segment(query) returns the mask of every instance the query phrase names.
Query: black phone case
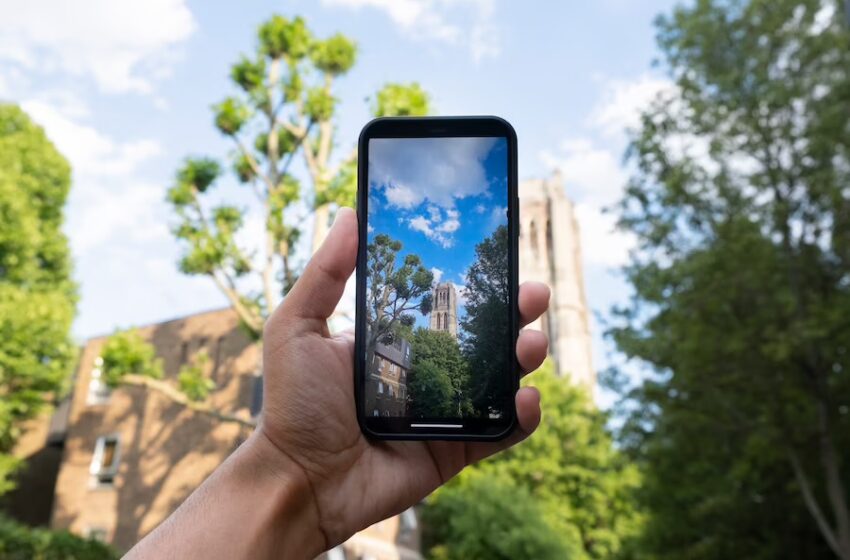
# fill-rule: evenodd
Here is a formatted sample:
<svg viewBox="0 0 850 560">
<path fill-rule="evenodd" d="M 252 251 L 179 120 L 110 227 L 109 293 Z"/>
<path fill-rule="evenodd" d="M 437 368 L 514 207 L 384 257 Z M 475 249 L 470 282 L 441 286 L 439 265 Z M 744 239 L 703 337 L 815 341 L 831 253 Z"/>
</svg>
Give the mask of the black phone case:
<svg viewBox="0 0 850 560">
<path fill-rule="evenodd" d="M 509 278 L 511 295 L 509 325 L 511 334 L 513 365 L 510 382 L 513 395 L 519 388 L 520 370 L 515 351 L 519 328 L 518 295 L 518 255 L 519 221 L 517 138 L 513 127 L 503 118 L 492 116 L 457 116 L 453 117 L 383 117 L 374 119 L 365 125 L 360 134 L 358 145 L 358 186 L 357 190 L 358 246 L 356 277 L 356 309 L 354 365 L 354 389 L 357 420 L 362 432 L 371 439 L 395 440 L 497 441 L 508 437 L 517 427 L 516 409 L 512 402 L 509 408 L 509 422 L 502 431 L 494 434 L 476 433 L 467 430 L 450 432 L 416 430 L 404 433 L 396 432 L 387 433 L 376 431 L 367 426 L 364 404 L 365 351 L 364 344 L 366 323 L 365 318 L 366 278 L 365 274 L 368 206 L 368 141 L 372 138 L 460 137 L 465 136 L 505 136 L 508 141 L 508 190 Z"/>
</svg>

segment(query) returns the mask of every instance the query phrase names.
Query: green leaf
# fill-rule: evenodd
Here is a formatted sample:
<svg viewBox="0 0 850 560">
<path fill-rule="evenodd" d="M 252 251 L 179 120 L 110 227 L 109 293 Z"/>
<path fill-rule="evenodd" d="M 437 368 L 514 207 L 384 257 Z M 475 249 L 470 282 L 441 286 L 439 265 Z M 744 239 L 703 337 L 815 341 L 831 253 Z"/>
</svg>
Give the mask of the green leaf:
<svg viewBox="0 0 850 560">
<path fill-rule="evenodd" d="M 162 378 L 163 372 L 161 359 L 157 358 L 154 346 L 143 337 L 137 329 L 116 332 L 107 339 L 101 350 L 102 365 L 101 370 L 102 377 L 108 385 L 114 387 L 121 383 L 121 379 L 127 374 L 135 374 L 158 379 Z"/>
<path fill-rule="evenodd" d="M 325 87 L 315 87 L 308 90 L 306 100 L 304 106 L 304 112 L 313 122 L 321 122 L 329 120 L 332 117 L 336 100 Z"/>
<path fill-rule="evenodd" d="M 213 110 L 215 114 L 215 125 L 223 134 L 230 135 L 234 135 L 238 133 L 251 116 L 251 112 L 249 108 L 239 100 L 233 97 L 227 97 L 221 102 L 213 106 Z"/>
<path fill-rule="evenodd" d="M 375 117 L 394 116 L 426 116 L 431 110 L 429 96 L 416 81 L 409 84 L 388 83 L 378 92 L 372 110 Z"/>
<path fill-rule="evenodd" d="M 311 35 L 304 20 L 300 17 L 296 17 L 291 21 L 281 15 L 274 15 L 266 22 L 261 25 L 258 31 L 261 52 L 273 59 L 284 57 L 291 60 L 298 60 L 307 55 L 312 41 Z"/>
<path fill-rule="evenodd" d="M 355 43 L 340 33 L 338 33 L 326 39 L 314 42 L 310 50 L 310 58 L 314 65 L 321 71 L 329 74 L 335 76 L 343 74 L 349 71 L 354 64 L 356 59 L 357 47 Z"/>
</svg>

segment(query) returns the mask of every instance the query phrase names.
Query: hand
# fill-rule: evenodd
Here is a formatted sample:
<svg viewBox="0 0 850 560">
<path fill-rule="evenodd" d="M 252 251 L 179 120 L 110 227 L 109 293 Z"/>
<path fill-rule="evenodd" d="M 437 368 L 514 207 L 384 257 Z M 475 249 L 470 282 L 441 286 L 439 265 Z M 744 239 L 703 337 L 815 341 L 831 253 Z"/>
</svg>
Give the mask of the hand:
<svg viewBox="0 0 850 560">
<path fill-rule="evenodd" d="M 325 549 L 335 546 L 357 531 L 412 506 L 470 464 L 520 442 L 533 432 L 540 420 L 539 394 L 535 388 L 521 388 L 516 395 L 517 430 L 505 440 L 493 443 L 428 441 L 384 442 L 367 440 L 357 424 L 353 388 L 353 334 L 329 335 L 327 321 L 340 300 L 347 280 L 355 269 L 358 239 L 356 214 L 350 209 L 342 208 L 323 246 L 313 257 L 299 280 L 265 325 L 263 349 L 265 389 L 262 418 L 255 435 L 269 459 L 295 469 L 301 482 L 309 487 L 310 511 Z M 547 338 L 538 331 L 522 331 L 517 342 L 517 356 L 524 373 L 537 369 L 546 356 Z M 519 309 L 523 326 L 546 311 L 550 292 L 544 284 L 526 283 L 519 290 Z"/>
</svg>

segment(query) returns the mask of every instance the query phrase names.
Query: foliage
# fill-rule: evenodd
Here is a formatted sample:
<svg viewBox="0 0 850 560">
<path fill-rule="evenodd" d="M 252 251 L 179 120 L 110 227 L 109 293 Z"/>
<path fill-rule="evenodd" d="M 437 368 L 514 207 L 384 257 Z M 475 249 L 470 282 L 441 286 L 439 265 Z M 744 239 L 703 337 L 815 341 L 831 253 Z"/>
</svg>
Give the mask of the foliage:
<svg viewBox="0 0 850 560">
<path fill-rule="evenodd" d="M 456 340 L 450 333 L 419 328 L 411 336 L 412 366 L 408 376 L 409 415 L 421 417 L 438 417 L 463 416 L 472 412 L 468 394 L 468 369 Z"/>
<path fill-rule="evenodd" d="M 103 361 L 101 368 L 102 377 L 109 386 L 114 387 L 121 383 L 123 377 L 128 374 L 134 374 L 161 380 L 163 376 L 162 361 L 156 357 L 155 348 L 135 329 L 128 330 L 116 332 L 108 338 L 101 350 L 101 357 Z"/>
<path fill-rule="evenodd" d="M 677 88 L 647 108 L 628 152 L 636 170 L 620 207 L 621 227 L 635 235 L 639 246 L 625 272 L 634 292 L 631 304 L 619 310 L 610 333 L 623 353 L 652 367 L 653 372 L 622 404 L 630 414 L 623 433 L 624 443 L 646 466 L 647 477 L 642 499 L 651 512 L 641 547 L 655 558 L 721 558 L 830 557 L 850 558 L 850 514 L 848 500 L 850 432 L 850 351 L 850 198 L 846 189 L 850 178 L 850 37 L 836 2 L 775 0 L 727 1 L 703 0 L 658 19 L 658 41 Z"/>
<path fill-rule="evenodd" d="M 0 557 L 7 560 L 108 560 L 117 559 L 121 556 L 108 545 L 92 539 L 84 539 L 65 531 L 51 531 L 44 529 L 26 527 L 0 515 Z"/>
<path fill-rule="evenodd" d="M 200 402 L 205 400 L 216 387 L 215 382 L 204 374 L 205 369 L 209 361 L 209 356 L 206 350 L 202 350 L 195 357 L 191 363 L 183 365 L 178 374 L 178 385 L 181 391 L 192 401 Z"/>
<path fill-rule="evenodd" d="M 510 297 L 509 289 L 508 234 L 506 226 L 500 226 L 487 238 L 476 246 L 476 259 L 467 271 L 465 318 L 460 322 L 466 334 L 461 347 L 470 367 L 470 396 L 474 407 L 482 414 L 492 411 L 501 411 L 503 407 L 512 405 L 501 400 L 505 392 L 503 385 L 507 377 L 503 375 L 493 375 L 492 372 L 506 372 L 514 368 L 512 354 L 505 343 L 509 336 L 507 320 Z"/>
<path fill-rule="evenodd" d="M 396 267 L 397 256 L 403 247 L 401 242 L 394 240 L 385 234 L 377 234 L 367 248 L 367 290 L 366 305 L 367 321 L 366 364 L 372 363 L 377 343 L 390 337 L 397 325 L 413 326 L 414 318 L 411 312 L 417 311 L 424 315 L 430 312 L 432 304 L 431 288 L 434 274 L 422 265 L 420 257 L 414 254 L 405 255 L 400 265 Z"/>
<path fill-rule="evenodd" d="M 467 469 L 436 494 L 452 493 L 470 477 L 483 477 L 493 480 L 506 480 L 530 495 L 538 506 L 545 525 L 571 547 L 570 558 L 629 558 L 630 541 L 640 530 L 642 517 L 635 507 L 635 494 L 641 481 L 637 468 L 622 454 L 614 448 L 612 439 L 605 429 L 606 415 L 595 408 L 584 390 L 557 376 L 551 362 L 547 361 L 528 381 L 540 390 L 543 410 L 542 422 L 533 436 L 521 444 Z M 478 538 L 486 538 L 493 533 L 487 524 L 482 524 L 474 531 Z M 438 535 L 430 544 L 452 546 Z M 451 519 L 437 517 L 444 523 L 453 523 Z M 466 507 L 476 508 L 471 501 Z M 429 500 L 426 511 L 433 506 Z"/>
<path fill-rule="evenodd" d="M 373 113 L 375 117 L 394 116 L 426 116 L 430 111 L 430 102 L 428 94 L 422 89 L 418 83 L 414 82 L 408 85 L 397 83 L 387 83 L 382 90 L 377 93 L 373 108 Z"/>
<path fill-rule="evenodd" d="M 18 463 L 9 453 L 19 436 L 23 422 L 37 415 L 44 405 L 64 389 L 76 351 L 68 336 L 75 311 L 76 288 L 71 278 L 71 263 L 67 240 L 62 232 L 63 210 L 70 183 L 70 171 L 67 163 L 50 142 L 41 128 L 32 123 L 25 113 L 15 106 L 0 104 L 0 395 L 0 495 L 13 486 L 10 476 Z"/>
<path fill-rule="evenodd" d="M 258 27 L 255 52 L 243 56 L 231 67 L 230 77 L 237 91 L 212 106 L 215 127 L 235 144 L 232 169 L 240 184 L 251 190 L 266 227 L 256 246 L 247 246 L 241 234 L 250 206 L 207 206 L 223 172 L 217 161 L 204 157 L 188 157 L 177 172 L 167 197 L 177 219 L 172 231 L 185 248 L 179 267 L 185 274 L 210 276 L 227 298 L 251 336 L 259 340 L 265 319 L 299 277 L 301 261 L 295 259 L 294 251 L 312 214 L 312 247 L 315 251 L 327 231 L 332 206 L 353 205 L 356 188 L 356 151 L 334 162 L 333 149 L 336 143 L 334 120 L 337 110 L 336 81 L 353 68 L 358 54 L 355 42 L 338 33 L 322 40 L 314 35 L 303 18 L 274 15 Z M 428 109 L 428 98 L 418 85 L 391 84 L 379 93 L 382 115 L 410 111 L 423 115 Z M 291 169 L 296 158 L 301 157 L 308 181 L 296 176 Z M 259 292 L 245 288 L 251 285 L 261 285 Z M 294 206 L 303 200 L 306 212 Z M 247 281 L 253 275 L 259 282 Z"/>
<path fill-rule="evenodd" d="M 559 533 L 546 522 L 540 502 L 526 489 L 503 476 L 492 476 L 476 473 L 464 477 L 450 487 L 436 493 L 429 501 L 423 515 L 426 528 L 423 536 L 428 558 L 435 560 L 467 560 L 501 558 L 507 559 L 522 558 L 565 560 L 579 558 L 578 545 L 567 536 Z"/>
</svg>

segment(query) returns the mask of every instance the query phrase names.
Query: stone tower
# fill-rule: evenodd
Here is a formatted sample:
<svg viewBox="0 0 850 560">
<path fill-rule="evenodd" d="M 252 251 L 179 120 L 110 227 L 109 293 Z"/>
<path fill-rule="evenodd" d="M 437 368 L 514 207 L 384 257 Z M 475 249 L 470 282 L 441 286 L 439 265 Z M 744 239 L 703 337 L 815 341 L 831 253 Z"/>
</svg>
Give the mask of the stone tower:
<svg viewBox="0 0 850 560">
<path fill-rule="evenodd" d="M 457 296 L 455 287 L 452 282 L 443 282 L 437 284 L 432 290 L 433 300 L 432 310 L 430 316 L 430 329 L 432 330 L 449 332 L 452 336 L 457 337 L 458 324 L 457 321 Z"/>
<path fill-rule="evenodd" d="M 548 312 L 531 326 L 548 334 L 550 352 L 556 364 L 557 372 L 591 388 L 595 386 L 596 375 L 592 365 L 589 319 L 584 287 L 579 229 L 571 201 L 566 197 L 562 179 L 558 172 L 549 178 L 523 181 L 519 185 L 520 210 L 519 271 L 521 281 L 534 280 L 545 283 L 551 287 L 551 298 Z"/>
</svg>

